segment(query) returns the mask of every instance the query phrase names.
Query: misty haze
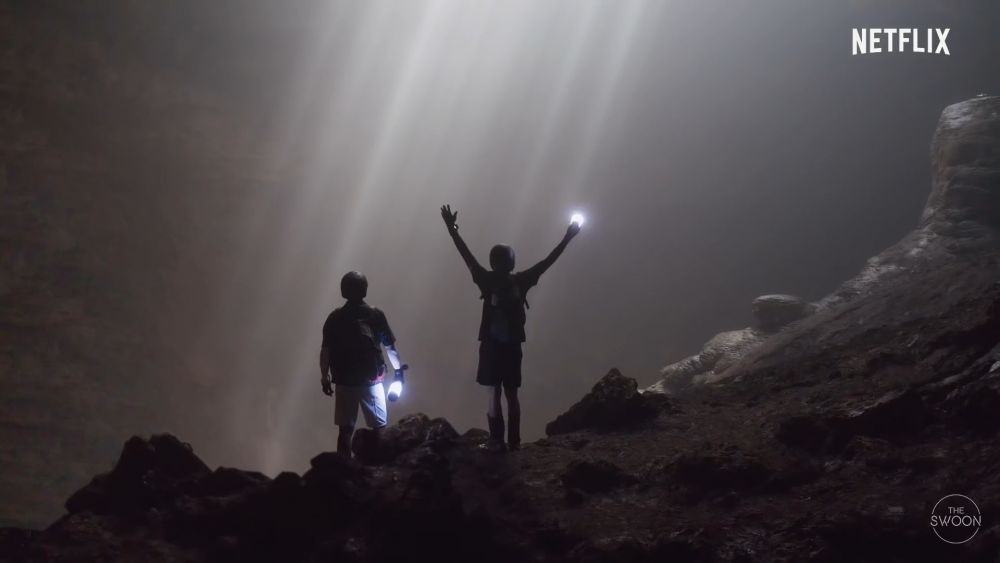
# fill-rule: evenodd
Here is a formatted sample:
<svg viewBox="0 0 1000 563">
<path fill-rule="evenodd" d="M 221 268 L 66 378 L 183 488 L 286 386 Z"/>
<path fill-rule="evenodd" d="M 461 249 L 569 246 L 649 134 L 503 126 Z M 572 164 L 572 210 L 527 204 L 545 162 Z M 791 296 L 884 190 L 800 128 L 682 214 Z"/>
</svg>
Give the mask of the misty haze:
<svg viewBox="0 0 1000 563">
<path fill-rule="evenodd" d="M 368 301 L 385 312 L 407 370 L 405 395 L 388 406 L 389 425 L 414 412 L 447 419 L 458 433 L 487 426 L 487 389 L 476 383 L 480 296 L 440 217 L 442 204 L 457 210 L 461 236 L 482 265 L 498 242 L 513 246 L 518 270 L 542 260 L 561 239 L 574 212 L 587 217 L 581 232 L 529 293 L 520 396 L 523 440 L 533 442 L 614 367 L 642 389 L 659 384 L 663 367 L 695 355 L 716 333 L 756 326 L 754 298 L 780 293 L 825 307 L 839 286 L 925 219 L 936 161 L 927 156 L 944 107 L 1000 89 L 996 3 L 907 2 L 686 1 L 489 1 L 77 2 L 0 0 L 0 500 L 0 525 L 43 527 L 59 517 L 65 498 L 113 464 L 129 436 L 168 432 L 189 443 L 205 463 L 263 472 L 306 471 L 314 455 L 335 448 L 334 401 L 321 392 L 318 363 L 324 319 L 342 303 L 340 277 L 354 269 L 368 276 Z M 947 57 L 907 52 L 852 56 L 852 30 L 879 26 L 950 30 Z"/>
</svg>

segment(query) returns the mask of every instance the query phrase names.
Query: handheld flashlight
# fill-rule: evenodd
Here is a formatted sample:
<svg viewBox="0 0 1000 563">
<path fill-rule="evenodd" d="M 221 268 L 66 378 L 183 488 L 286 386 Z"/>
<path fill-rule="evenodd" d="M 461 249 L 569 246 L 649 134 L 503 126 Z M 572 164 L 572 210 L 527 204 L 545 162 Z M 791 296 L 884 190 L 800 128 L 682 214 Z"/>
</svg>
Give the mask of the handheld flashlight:
<svg viewBox="0 0 1000 563">
<path fill-rule="evenodd" d="M 394 381 L 390 384 L 389 389 L 387 394 L 390 401 L 396 401 L 402 396 L 403 384 L 405 379 L 404 375 L 404 371 L 408 369 L 408 364 L 403 364 L 398 371 L 396 369 Z"/>
<path fill-rule="evenodd" d="M 389 401 L 394 401 L 398 400 L 401 395 L 402 391 L 402 383 L 398 380 L 392 382 L 389 387 L 388 395 Z"/>
<path fill-rule="evenodd" d="M 570 222 L 571 224 L 575 224 L 582 227 L 585 221 L 585 218 L 583 214 L 579 212 L 575 212 L 571 215 Z"/>
</svg>

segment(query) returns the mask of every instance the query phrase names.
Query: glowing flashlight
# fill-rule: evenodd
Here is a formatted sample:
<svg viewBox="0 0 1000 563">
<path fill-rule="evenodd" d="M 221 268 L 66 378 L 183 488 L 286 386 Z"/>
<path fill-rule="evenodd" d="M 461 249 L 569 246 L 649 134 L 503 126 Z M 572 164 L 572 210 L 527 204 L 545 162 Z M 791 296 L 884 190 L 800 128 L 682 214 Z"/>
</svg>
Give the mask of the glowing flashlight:
<svg viewBox="0 0 1000 563">
<path fill-rule="evenodd" d="M 571 224 L 575 224 L 582 227 L 585 221 L 585 218 L 583 214 L 579 212 L 575 212 L 571 215 L 570 222 Z"/>
<path fill-rule="evenodd" d="M 390 401 L 396 401 L 401 397 L 403 389 L 403 384 L 405 379 L 404 375 L 404 371 L 408 369 L 408 365 L 404 363 L 395 373 L 395 380 L 390 384 L 387 396 Z"/>
<path fill-rule="evenodd" d="M 389 387 L 388 395 L 389 401 L 395 401 L 399 399 L 402 393 L 403 386 L 402 382 L 397 380 L 392 382 Z"/>
</svg>

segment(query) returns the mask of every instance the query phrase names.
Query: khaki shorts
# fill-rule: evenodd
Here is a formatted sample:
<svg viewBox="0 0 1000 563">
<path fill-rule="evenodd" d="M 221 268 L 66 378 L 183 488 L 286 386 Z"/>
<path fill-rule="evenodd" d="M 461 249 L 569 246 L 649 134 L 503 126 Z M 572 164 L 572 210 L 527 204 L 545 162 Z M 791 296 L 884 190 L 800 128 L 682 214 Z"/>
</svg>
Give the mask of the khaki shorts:
<svg viewBox="0 0 1000 563">
<path fill-rule="evenodd" d="M 337 384 L 335 388 L 335 425 L 340 426 L 354 427 L 357 419 L 359 407 L 369 428 L 380 428 L 386 426 L 387 422 L 386 402 L 384 389 L 382 383 L 377 383 L 370 386 L 352 386 Z"/>
</svg>

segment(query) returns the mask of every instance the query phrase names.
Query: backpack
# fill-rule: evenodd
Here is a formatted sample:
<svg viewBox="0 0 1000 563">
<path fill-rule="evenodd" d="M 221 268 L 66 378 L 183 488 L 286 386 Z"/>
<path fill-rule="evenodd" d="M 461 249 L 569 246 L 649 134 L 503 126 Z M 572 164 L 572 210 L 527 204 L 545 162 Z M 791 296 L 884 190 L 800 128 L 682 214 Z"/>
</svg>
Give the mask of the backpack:
<svg viewBox="0 0 1000 563">
<path fill-rule="evenodd" d="M 484 299 L 489 310 L 489 323 L 487 328 L 491 339 L 501 342 L 511 342 L 517 340 L 518 329 L 523 329 L 526 319 L 525 308 L 526 304 L 525 297 L 512 278 L 508 278 L 500 283 L 487 294 Z"/>
<path fill-rule="evenodd" d="M 352 314 L 343 310 L 335 326 L 331 357 L 331 370 L 334 382 L 349 385 L 366 385 L 376 381 L 382 370 L 382 353 L 374 331 L 368 319 L 363 315 Z"/>
</svg>

